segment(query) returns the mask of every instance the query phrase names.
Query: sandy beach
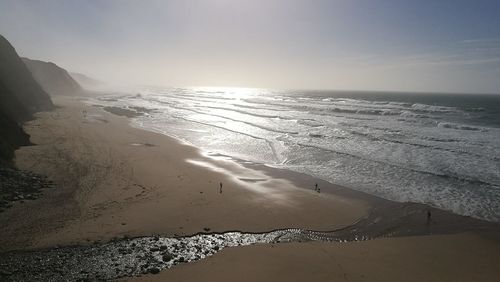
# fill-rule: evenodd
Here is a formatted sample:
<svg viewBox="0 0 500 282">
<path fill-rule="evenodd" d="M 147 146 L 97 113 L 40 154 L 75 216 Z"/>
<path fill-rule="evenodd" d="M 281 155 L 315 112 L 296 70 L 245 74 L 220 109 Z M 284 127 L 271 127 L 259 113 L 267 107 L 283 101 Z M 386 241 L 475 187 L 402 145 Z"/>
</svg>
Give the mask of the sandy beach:
<svg viewBox="0 0 500 282">
<path fill-rule="evenodd" d="M 476 220 L 457 216 L 441 211 L 433 211 L 436 229 L 427 229 L 421 206 L 402 205 L 376 198 L 297 173 L 269 168 L 256 164 L 245 165 L 222 156 L 204 154 L 194 147 L 164 135 L 131 127 L 128 118 L 112 114 L 99 107 L 88 105 L 75 98 L 57 97 L 54 101 L 58 107 L 55 111 L 40 113 L 37 119 L 26 124 L 25 128 L 35 145 L 22 148 L 16 152 L 16 164 L 18 168 L 45 175 L 55 183 L 55 188 L 46 190 L 40 199 L 18 203 L 0 215 L 0 251 L 26 250 L 102 242 L 117 238 L 158 235 L 168 237 L 235 230 L 249 232 L 262 232 L 285 228 L 298 228 L 321 231 L 337 230 L 354 224 L 373 215 L 375 205 L 393 205 L 409 215 L 392 222 L 393 228 L 403 235 L 421 228 L 425 234 L 452 233 L 475 226 Z M 362 242 L 337 243 L 315 242 L 270 244 L 228 248 L 213 256 L 193 263 L 179 265 L 155 275 L 142 276 L 132 280 L 207 281 L 451 281 L 494 281 L 500 276 L 498 258 L 500 247 L 498 240 L 492 240 L 498 233 L 480 234 L 476 232 L 458 234 L 376 239 Z M 317 182 L 325 191 L 319 194 L 313 189 Z M 401 214 L 395 209 L 384 213 Z"/>
<path fill-rule="evenodd" d="M 48 190 L 42 199 L 17 205 L 0 215 L 0 221 L 6 226 L 0 236 L 0 250 L 44 247 L 91 242 L 126 236 L 131 237 L 157 234 L 165 236 L 188 235 L 200 232 L 222 232 L 232 230 L 259 232 L 293 227 L 317 230 L 332 230 L 350 225 L 367 215 L 368 207 L 367 202 L 342 195 L 314 192 L 314 179 L 303 188 L 285 178 L 270 177 L 265 171 L 246 168 L 233 161 L 203 156 L 196 148 L 181 143 L 173 138 L 131 127 L 127 118 L 107 113 L 100 108 L 86 105 L 71 98 L 57 97 L 54 101 L 59 108 L 52 112 L 40 113 L 38 119 L 26 124 L 25 128 L 35 146 L 24 147 L 16 152 L 16 166 L 45 175 L 55 182 L 57 189 Z M 220 194 L 220 182 L 223 186 Z"/>
</svg>

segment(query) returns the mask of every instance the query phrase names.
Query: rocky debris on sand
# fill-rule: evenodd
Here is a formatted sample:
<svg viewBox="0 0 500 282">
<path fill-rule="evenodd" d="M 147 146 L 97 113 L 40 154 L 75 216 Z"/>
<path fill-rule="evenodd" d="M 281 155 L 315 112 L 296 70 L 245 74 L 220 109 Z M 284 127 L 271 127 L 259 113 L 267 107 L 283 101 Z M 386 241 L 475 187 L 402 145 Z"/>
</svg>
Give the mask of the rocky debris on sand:
<svg viewBox="0 0 500 282">
<path fill-rule="evenodd" d="M 136 276 L 144 274 L 155 274 L 176 264 L 186 263 L 202 259 L 212 255 L 225 247 L 269 242 L 274 240 L 278 233 L 250 234 L 235 232 L 229 232 L 222 234 L 200 234 L 189 237 L 167 238 L 158 236 L 129 239 L 116 239 L 108 242 L 82 246 L 70 246 L 44 250 L 28 251 L 17 252 L 13 251 L 0 254 L 0 281 L 6 280 L 13 281 L 48 281 L 55 280 L 76 281 L 88 280 L 92 281 L 99 280 L 107 280 L 130 276 Z"/>
<path fill-rule="evenodd" d="M 137 111 L 125 108 L 112 106 L 107 106 L 102 108 L 104 109 L 104 110 L 113 114 L 120 116 L 124 116 L 130 118 L 132 118 L 137 117 L 142 115 L 142 113 L 137 112 Z"/>
<path fill-rule="evenodd" d="M 139 116 L 146 115 L 157 110 L 153 109 L 150 109 L 142 107 L 134 106 L 123 107 L 111 106 L 103 106 L 105 107 L 101 107 L 106 111 L 119 116 L 124 116 L 130 118 L 138 117 Z M 154 146 L 155 145 L 149 144 L 146 145 L 150 145 Z"/>
<path fill-rule="evenodd" d="M 12 203 L 17 201 L 22 202 L 29 200 L 34 200 L 40 196 L 43 188 L 50 188 L 54 186 L 53 182 L 49 181 L 46 177 L 27 171 L 4 167 L 0 167 L 0 212 L 12 206 Z"/>
<path fill-rule="evenodd" d="M 153 267 L 149 269 L 149 273 L 154 274 L 158 274 L 160 271 L 160 269 L 156 267 Z"/>
<path fill-rule="evenodd" d="M 433 217 L 441 223 L 435 226 L 426 225 L 424 211 L 430 208 L 422 204 L 404 203 L 394 203 L 384 209 L 374 209 L 368 217 L 351 226 L 329 232 L 320 232 L 293 228 L 277 230 L 265 233 L 252 233 L 230 232 L 219 234 L 198 234 L 187 237 L 163 237 L 157 236 L 115 239 L 108 242 L 81 246 L 69 246 L 43 250 L 25 251 L 13 251 L 0 254 L 0 281 L 86 281 L 109 280 L 145 274 L 154 274 L 178 264 L 196 261 L 213 255 L 226 247 L 243 246 L 257 244 L 288 242 L 322 241 L 335 242 L 358 241 L 381 237 L 452 233 L 470 230 L 492 230 L 498 232 L 499 224 L 451 214 L 447 212 L 433 209 Z"/>
</svg>

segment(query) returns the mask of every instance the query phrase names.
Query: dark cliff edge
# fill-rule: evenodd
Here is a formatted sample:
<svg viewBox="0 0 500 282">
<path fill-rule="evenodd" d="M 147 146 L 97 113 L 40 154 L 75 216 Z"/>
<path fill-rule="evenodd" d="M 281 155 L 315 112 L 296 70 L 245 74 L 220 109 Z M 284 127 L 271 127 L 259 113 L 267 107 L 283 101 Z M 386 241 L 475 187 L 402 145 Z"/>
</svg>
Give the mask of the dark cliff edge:
<svg viewBox="0 0 500 282">
<path fill-rule="evenodd" d="M 22 58 L 22 60 L 31 72 L 34 78 L 45 91 L 51 95 L 61 95 L 70 96 L 83 94 L 83 89 L 77 81 L 64 69 L 52 62 L 46 62 L 38 60 L 34 60 L 26 58 Z"/>
<path fill-rule="evenodd" d="M 28 171 L 22 171 L 15 168 L 13 160 L 15 150 L 22 146 L 31 145 L 29 135 L 22 129 L 22 123 L 33 118 L 33 114 L 39 111 L 53 110 L 54 106 L 49 96 L 34 79 L 31 73 L 18 55 L 15 49 L 4 37 L 0 35 L 0 212 L 12 206 L 13 202 L 35 199 L 41 194 L 41 189 L 52 187 L 52 183 L 42 176 L 37 175 Z"/>
<path fill-rule="evenodd" d="M 49 96 L 35 80 L 31 73 L 18 55 L 15 49 L 4 37 L 0 35 L 0 165 L 10 165 L 14 155 L 14 151 L 21 146 L 30 144 L 29 139 L 29 135 L 24 132 L 22 128 L 22 123 L 33 118 L 33 114 L 39 111 L 53 110 L 54 106 Z"/>
</svg>

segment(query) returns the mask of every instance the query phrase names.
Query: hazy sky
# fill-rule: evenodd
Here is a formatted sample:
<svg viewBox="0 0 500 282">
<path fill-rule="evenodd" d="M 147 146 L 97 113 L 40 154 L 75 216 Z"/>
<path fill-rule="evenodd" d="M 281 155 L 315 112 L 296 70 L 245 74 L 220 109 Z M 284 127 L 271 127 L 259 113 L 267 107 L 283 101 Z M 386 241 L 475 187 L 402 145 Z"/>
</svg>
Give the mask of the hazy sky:
<svg viewBox="0 0 500 282">
<path fill-rule="evenodd" d="M 22 56 L 55 62 L 71 71 L 77 71 L 108 81 L 177 86 L 232 86 L 290 88 L 377 90 L 391 90 L 500 93 L 500 1 L 462 0 L 384 0 L 335 0 L 325 1 L 303 0 L 260 0 L 136 1 L 42 1 L 0 0 L 0 33 L 8 39 Z"/>
</svg>

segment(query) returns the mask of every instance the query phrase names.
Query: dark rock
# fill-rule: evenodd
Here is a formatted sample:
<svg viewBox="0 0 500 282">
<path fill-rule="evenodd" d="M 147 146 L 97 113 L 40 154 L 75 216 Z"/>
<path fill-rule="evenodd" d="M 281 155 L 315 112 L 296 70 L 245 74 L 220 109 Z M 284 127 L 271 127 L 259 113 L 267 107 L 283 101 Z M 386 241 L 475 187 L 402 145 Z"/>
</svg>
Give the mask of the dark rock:
<svg viewBox="0 0 500 282">
<path fill-rule="evenodd" d="M 167 262 L 173 259 L 173 256 L 171 254 L 167 253 L 162 256 L 162 260 L 165 262 Z"/>
<path fill-rule="evenodd" d="M 0 270 L 0 276 L 8 276 L 12 275 L 12 272 L 5 270 Z"/>
<path fill-rule="evenodd" d="M 153 267 L 149 269 L 149 273 L 154 274 L 158 274 L 160 271 L 160 269 L 156 267 Z"/>
</svg>

